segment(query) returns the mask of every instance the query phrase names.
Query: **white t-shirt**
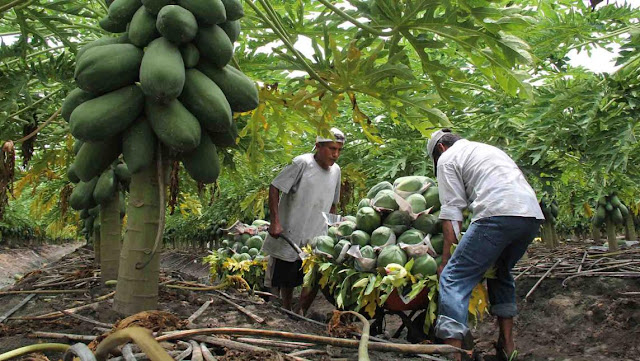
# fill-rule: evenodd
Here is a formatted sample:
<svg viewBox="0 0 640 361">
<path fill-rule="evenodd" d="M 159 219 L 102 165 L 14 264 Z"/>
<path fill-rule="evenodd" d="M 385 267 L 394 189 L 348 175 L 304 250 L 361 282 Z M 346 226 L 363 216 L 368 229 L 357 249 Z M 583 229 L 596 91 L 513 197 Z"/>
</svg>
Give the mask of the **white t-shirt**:
<svg viewBox="0 0 640 361">
<path fill-rule="evenodd" d="M 442 205 L 439 218 L 444 220 L 463 221 L 462 210 L 468 208 L 473 214 L 472 221 L 493 216 L 511 216 L 532 217 L 543 220 L 544 217 L 539 205 L 534 191 L 525 178 L 522 172 L 508 155 L 494 146 L 462 139 L 456 142 L 442 154 L 437 163 L 437 176 L 440 201 Z"/>
<path fill-rule="evenodd" d="M 282 192 L 278 208 L 280 222 L 286 236 L 300 247 L 305 246 L 312 237 L 326 234 L 327 228 L 321 212 L 329 212 L 333 204 L 337 204 L 340 196 L 341 172 L 340 168 L 336 163 L 327 170 L 321 167 L 314 158 L 314 154 L 308 153 L 294 158 L 291 164 L 284 168 L 280 174 L 270 183 Z M 262 251 L 273 257 L 287 261 L 292 262 L 298 259 L 298 255 L 284 239 L 276 239 L 268 235 L 263 246 Z"/>
</svg>

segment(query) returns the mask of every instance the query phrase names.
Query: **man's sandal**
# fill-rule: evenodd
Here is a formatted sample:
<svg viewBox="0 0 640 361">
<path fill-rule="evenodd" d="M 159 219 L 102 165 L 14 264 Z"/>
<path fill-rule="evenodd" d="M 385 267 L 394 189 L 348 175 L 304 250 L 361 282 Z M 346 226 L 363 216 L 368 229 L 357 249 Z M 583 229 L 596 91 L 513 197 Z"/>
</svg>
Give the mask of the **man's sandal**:
<svg viewBox="0 0 640 361">
<path fill-rule="evenodd" d="M 493 343 L 496 350 L 496 356 L 498 360 L 503 361 L 517 361 L 518 357 L 518 352 L 515 348 L 510 355 L 508 355 L 503 347 L 497 343 Z"/>
</svg>

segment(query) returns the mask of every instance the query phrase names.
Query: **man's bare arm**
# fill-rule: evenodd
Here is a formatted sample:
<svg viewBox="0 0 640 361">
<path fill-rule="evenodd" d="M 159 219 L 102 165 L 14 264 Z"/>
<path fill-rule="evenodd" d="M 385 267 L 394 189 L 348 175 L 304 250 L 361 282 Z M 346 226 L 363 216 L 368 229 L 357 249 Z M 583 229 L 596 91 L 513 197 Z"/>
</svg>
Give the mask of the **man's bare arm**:
<svg viewBox="0 0 640 361">
<path fill-rule="evenodd" d="M 270 185 L 269 192 L 269 202 L 270 219 L 269 234 L 274 237 L 277 238 L 282 234 L 283 230 L 280 224 L 278 209 L 280 197 L 280 193 L 279 189 L 272 185 Z"/>
<path fill-rule="evenodd" d="M 438 268 L 438 275 L 440 275 L 442 271 L 448 262 L 451 256 L 451 246 L 458 243 L 457 237 L 456 237 L 453 225 L 454 221 L 446 220 L 442 221 L 444 243 L 442 255 L 442 260 L 440 265 Z M 462 229 L 462 222 L 458 222 L 458 229 Z"/>
</svg>

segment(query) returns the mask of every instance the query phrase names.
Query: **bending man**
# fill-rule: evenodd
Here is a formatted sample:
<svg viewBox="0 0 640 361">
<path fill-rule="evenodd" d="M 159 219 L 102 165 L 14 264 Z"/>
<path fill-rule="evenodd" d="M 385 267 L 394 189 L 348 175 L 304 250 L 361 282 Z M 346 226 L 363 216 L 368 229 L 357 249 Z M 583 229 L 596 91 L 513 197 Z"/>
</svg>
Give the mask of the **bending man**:
<svg viewBox="0 0 640 361">
<path fill-rule="evenodd" d="M 433 160 L 438 183 L 440 201 L 442 205 L 439 218 L 443 221 L 444 247 L 441 264 L 438 270 L 440 277 L 439 313 L 436 323 L 436 335 L 447 343 L 461 348 L 463 338 L 469 331 L 467 324 L 468 306 L 472 290 L 481 280 L 485 272 L 494 264 L 497 270 L 496 278 L 487 280 L 491 313 L 498 317 L 499 335 L 496 347 L 498 359 L 514 360 L 517 355 L 513 338 L 513 319 L 517 312 L 515 297 L 515 283 L 511 273 L 512 268 L 524 254 L 529 244 L 537 234 L 543 217 L 535 193 L 514 161 L 504 152 L 493 146 L 463 139 L 446 128 L 433 133 L 427 144 L 428 151 Z M 473 214 L 472 223 L 461 239 L 452 256 L 450 251 L 451 245 L 458 242 L 461 224 L 463 220 L 462 212 L 467 207 Z"/>
</svg>

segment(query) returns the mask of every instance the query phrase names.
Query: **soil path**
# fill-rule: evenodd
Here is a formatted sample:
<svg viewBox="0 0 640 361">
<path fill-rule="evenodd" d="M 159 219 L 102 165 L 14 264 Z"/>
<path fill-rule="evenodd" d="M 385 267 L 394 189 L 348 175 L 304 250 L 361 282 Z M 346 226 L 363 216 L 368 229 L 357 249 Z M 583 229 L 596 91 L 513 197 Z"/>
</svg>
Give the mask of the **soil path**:
<svg viewBox="0 0 640 361">
<path fill-rule="evenodd" d="M 9 248 L 4 248 L 0 249 L 0 289 L 13 285 L 18 277 L 22 276 L 28 272 L 39 269 L 49 263 L 53 263 L 68 254 L 73 252 L 78 248 L 84 245 L 84 242 L 73 242 L 60 245 L 40 245 L 27 247 Z"/>
</svg>

